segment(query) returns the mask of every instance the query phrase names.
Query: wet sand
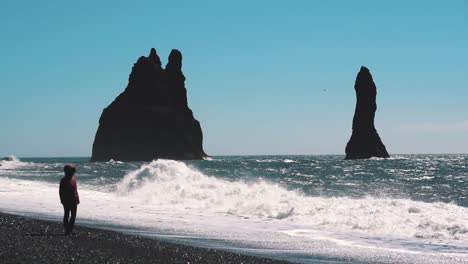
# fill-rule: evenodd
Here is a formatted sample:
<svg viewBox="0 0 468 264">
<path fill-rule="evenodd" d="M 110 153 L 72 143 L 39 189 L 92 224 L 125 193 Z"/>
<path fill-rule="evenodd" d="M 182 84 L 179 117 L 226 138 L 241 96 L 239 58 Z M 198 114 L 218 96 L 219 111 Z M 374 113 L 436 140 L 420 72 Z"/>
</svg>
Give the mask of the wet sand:
<svg viewBox="0 0 468 264">
<path fill-rule="evenodd" d="M 189 246 L 163 242 L 155 239 L 123 234 L 118 232 L 75 226 L 74 235 L 64 236 L 61 223 L 34 219 L 4 213 L 0 213 L 0 263 L 185 263 L 290 263 L 284 261 L 261 258 L 212 249 L 197 248 Z"/>
</svg>

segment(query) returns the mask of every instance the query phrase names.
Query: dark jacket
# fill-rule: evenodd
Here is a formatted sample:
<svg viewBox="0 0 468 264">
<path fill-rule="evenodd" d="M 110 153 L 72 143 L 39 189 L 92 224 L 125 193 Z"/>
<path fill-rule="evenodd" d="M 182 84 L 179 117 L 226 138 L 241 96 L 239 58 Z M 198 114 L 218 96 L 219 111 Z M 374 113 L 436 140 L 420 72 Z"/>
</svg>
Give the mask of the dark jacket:
<svg viewBox="0 0 468 264">
<path fill-rule="evenodd" d="M 77 185 L 76 180 L 74 176 L 70 177 L 64 176 L 66 177 L 61 178 L 59 191 L 61 203 L 64 205 L 76 205 L 80 203 L 77 189 Z"/>
</svg>

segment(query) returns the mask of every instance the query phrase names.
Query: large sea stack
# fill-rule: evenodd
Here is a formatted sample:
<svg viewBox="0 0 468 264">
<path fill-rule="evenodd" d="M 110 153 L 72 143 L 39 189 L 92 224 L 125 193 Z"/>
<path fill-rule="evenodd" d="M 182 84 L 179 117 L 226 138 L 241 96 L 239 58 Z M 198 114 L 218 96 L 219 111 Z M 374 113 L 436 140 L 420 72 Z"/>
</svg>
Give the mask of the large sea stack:
<svg viewBox="0 0 468 264">
<path fill-rule="evenodd" d="M 374 120 L 376 109 L 377 109 L 376 98 L 377 93 L 375 84 L 368 68 L 362 66 L 357 76 L 354 88 L 355 88 L 357 101 L 353 120 L 352 135 L 346 147 L 346 159 L 365 159 L 375 157 L 388 158 L 389 155 L 376 130 L 374 124 Z"/>
<path fill-rule="evenodd" d="M 159 158 L 182 160 L 197 159 L 202 159 L 206 156 L 202 146 L 202 131 L 199 122 L 195 119 L 191 110 L 188 106 L 185 84 L 185 77 L 182 71 L 182 53 L 175 49 L 171 51 L 166 68 L 162 69 L 160 59 L 153 47 L 148 57 L 141 56 L 133 67 L 126 89 L 103 111 L 99 121 L 99 126 L 94 141 L 91 161 L 106 161 L 111 159 L 123 161 L 147 161 Z"/>
</svg>

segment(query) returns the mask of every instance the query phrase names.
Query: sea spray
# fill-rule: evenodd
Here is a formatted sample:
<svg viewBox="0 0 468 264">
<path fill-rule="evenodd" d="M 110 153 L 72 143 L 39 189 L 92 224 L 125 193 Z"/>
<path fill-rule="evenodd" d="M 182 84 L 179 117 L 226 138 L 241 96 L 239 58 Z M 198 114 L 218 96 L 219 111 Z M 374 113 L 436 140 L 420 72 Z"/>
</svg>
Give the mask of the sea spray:
<svg viewBox="0 0 468 264">
<path fill-rule="evenodd" d="M 16 156 L 12 155 L 9 156 L 1 160 L 0 161 L 0 174 L 2 170 L 3 171 L 8 170 L 13 170 L 17 168 L 22 167 L 29 165 L 29 163 L 20 161 Z"/>
<path fill-rule="evenodd" d="M 157 160 L 149 163 L 135 162 L 87 162 L 87 158 L 21 159 L 20 163 L 5 170 L 0 169 L 0 210 L 60 221 L 63 212 L 58 199 L 58 182 L 63 174 L 63 165 L 70 162 L 77 165 L 78 187 L 82 201 L 78 210 L 78 223 L 164 237 L 197 245 L 220 247 L 249 252 L 253 249 L 265 255 L 282 254 L 291 260 L 312 257 L 355 259 L 357 262 L 406 263 L 468 263 L 468 205 L 466 197 L 468 155 L 406 155 L 385 160 L 378 159 L 354 161 L 343 161 L 343 156 L 288 156 L 216 157 L 210 161 L 186 161 Z"/>
<path fill-rule="evenodd" d="M 208 210 L 215 212 L 222 212 L 230 214 L 271 218 L 284 218 L 292 213 L 293 208 L 290 201 L 302 196 L 294 191 L 289 191 L 274 184 L 260 180 L 250 183 L 242 181 L 232 182 L 205 175 L 181 162 L 160 159 L 143 166 L 139 169 L 126 175 L 121 182 L 117 184 L 117 194 L 141 198 L 144 202 L 151 202 L 157 206 L 168 206 L 172 208 Z"/>
<path fill-rule="evenodd" d="M 367 197 L 360 199 L 340 197 L 317 197 L 307 196 L 295 190 L 289 190 L 273 183 L 262 180 L 250 183 L 242 181 L 229 181 L 206 175 L 182 162 L 167 160 L 157 160 L 143 166 L 137 170 L 126 175 L 117 185 L 117 194 L 132 197 L 161 208 L 182 210 L 186 209 L 225 213 L 242 217 L 276 219 L 328 230 L 354 231 L 368 234 L 401 237 L 410 237 L 464 240 L 468 240 L 468 208 L 444 203 L 427 203 L 401 199 Z"/>
</svg>

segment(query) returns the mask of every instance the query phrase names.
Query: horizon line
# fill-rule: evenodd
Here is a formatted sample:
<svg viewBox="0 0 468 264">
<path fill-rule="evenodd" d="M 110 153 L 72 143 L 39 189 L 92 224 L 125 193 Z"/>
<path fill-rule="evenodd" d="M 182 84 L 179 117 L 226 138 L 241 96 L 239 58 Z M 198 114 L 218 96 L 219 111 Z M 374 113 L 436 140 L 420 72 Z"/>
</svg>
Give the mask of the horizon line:
<svg viewBox="0 0 468 264">
<path fill-rule="evenodd" d="M 223 154 L 209 155 L 208 157 L 227 157 L 250 156 L 345 156 L 344 152 L 343 154 Z M 3 157 L 13 156 L 19 158 L 87 158 L 91 159 L 91 156 L 18 156 L 11 154 L 9 155 L 3 155 Z M 396 153 L 390 154 L 390 159 L 392 156 L 405 155 L 468 155 L 468 153 L 454 153 L 440 152 L 438 153 Z M 177 160 L 180 161 L 191 161 L 189 160 Z M 156 160 L 159 158 L 155 158 L 154 160 Z"/>
</svg>

